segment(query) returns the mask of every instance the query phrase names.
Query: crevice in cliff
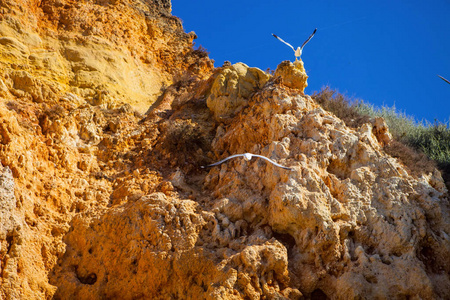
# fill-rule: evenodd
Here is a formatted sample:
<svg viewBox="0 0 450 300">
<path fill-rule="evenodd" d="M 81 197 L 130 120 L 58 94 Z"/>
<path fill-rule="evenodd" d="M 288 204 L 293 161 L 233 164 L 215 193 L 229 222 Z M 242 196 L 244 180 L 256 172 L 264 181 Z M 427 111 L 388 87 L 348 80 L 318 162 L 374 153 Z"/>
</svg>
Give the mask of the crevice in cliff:
<svg viewBox="0 0 450 300">
<path fill-rule="evenodd" d="M 320 289 L 315 289 L 311 294 L 309 299 L 312 300 L 329 300 L 330 298 Z"/>
<path fill-rule="evenodd" d="M 81 272 L 80 272 L 78 267 L 76 265 L 74 268 L 76 276 L 76 277 L 82 284 L 91 285 L 95 284 L 97 281 L 97 275 L 94 273 L 90 273 L 85 275 L 81 275 Z"/>
<path fill-rule="evenodd" d="M 283 244 L 286 247 L 288 255 L 288 260 L 292 259 L 292 257 L 294 253 L 294 247 L 296 246 L 296 242 L 294 237 L 291 235 L 287 233 L 279 233 L 275 231 L 273 233 L 273 237 Z"/>
</svg>

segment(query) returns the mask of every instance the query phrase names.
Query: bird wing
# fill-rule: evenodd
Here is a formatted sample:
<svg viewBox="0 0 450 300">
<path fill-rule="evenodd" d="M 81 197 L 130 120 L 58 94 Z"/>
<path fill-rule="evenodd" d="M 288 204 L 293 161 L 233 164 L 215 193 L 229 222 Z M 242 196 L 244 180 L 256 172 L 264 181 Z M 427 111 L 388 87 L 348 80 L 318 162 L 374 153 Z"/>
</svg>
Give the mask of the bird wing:
<svg viewBox="0 0 450 300">
<path fill-rule="evenodd" d="M 205 166 L 201 166 L 201 168 L 211 167 L 222 164 L 224 162 L 233 158 L 241 156 L 244 156 L 244 154 L 234 154 L 236 155 L 232 155 L 224 159 L 212 164 Z"/>
<path fill-rule="evenodd" d="M 438 75 L 441 79 L 450 84 L 450 81 L 439 75 Z"/>
<path fill-rule="evenodd" d="M 273 164 L 278 167 L 289 170 L 292 170 L 292 168 L 287 167 L 283 166 L 268 158 L 264 156 L 260 155 L 252 154 L 253 156 L 261 158 Z"/>
<path fill-rule="evenodd" d="M 295 52 L 295 48 L 290 44 L 285 41 L 276 35 L 272 33 L 272 35 L 280 41 L 287 45 L 293 49 Z"/>
<path fill-rule="evenodd" d="M 317 30 L 317 27 L 313 32 L 308 38 L 302 45 L 300 48 L 303 49 L 303 48 L 311 39 L 315 34 Z"/>
</svg>

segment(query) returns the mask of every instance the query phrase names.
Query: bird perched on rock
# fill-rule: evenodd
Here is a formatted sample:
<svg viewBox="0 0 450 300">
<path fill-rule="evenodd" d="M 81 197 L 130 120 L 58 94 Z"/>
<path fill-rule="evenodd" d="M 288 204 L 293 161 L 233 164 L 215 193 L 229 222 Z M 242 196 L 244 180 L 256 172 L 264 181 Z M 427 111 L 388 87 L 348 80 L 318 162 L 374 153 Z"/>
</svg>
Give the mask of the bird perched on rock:
<svg viewBox="0 0 450 300">
<path fill-rule="evenodd" d="M 315 34 L 317 30 L 317 27 L 313 32 L 308 38 L 301 46 L 296 49 L 290 44 L 285 41 L 276 35 L 272 33 L 272 35 L 280 41 L 289 46 L 294 51 L 296 59 L 297 61 L 301 56 L 303 48 L 311 39 Z"/>
<path fill-rule="evenodd" d="M 273 164 L 278 167 L 288 170 L 292 170 L 292 168 L 287 167 L 283 166 L 264 156 L 260 155 L 253 154 L 249 153 L 246 153 L 242 154 L 238 154 L 232 155 L 218 162 L 205 166 L 201 166 L 201 168 L 204 168 L 216 166 L 221 164 L 233 158 L 239 157 L 243 156 L 246 161 L 250 161 L 252 158 L 253 157 L 258 157 L 263 159 Z"/>
</svg>

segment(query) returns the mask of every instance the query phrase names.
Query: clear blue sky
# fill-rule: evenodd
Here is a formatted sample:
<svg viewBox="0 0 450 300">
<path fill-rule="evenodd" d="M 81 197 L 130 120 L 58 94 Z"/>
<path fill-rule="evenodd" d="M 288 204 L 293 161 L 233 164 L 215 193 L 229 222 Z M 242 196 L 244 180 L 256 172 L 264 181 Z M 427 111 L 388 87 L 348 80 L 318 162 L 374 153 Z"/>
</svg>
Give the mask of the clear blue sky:
<svg viewBox="0 0 450 300">
<path fill-rule="evenodd" d="M 271 33 L 275 33 L 294 46 L 300 46 L 316 27 L 317 33 L 304 49 L 302 56 L 309 78 L 306 93 L 311 94 L 327 85 L 354 99 L 360 99 L 378 106 L 393 106 L 418 120 L 425 119 L 432 122 L 436 119 L 446 123 L 450 118 L 450 85 L 439 78 L 438 74 L 450 80 L 450 0 L 413 1 L 344 1 L 322 0 L 308 1 L 290 0 L 286 1 L 244 0 L 213 1 L 191 0 L 172 0 L 172 14 L 182 19 L 185 32 L 195 31 L 198 36 L 195 47 L 202 46 L 207 49 L 216 66 L 221 66 L 224 61 L 239 62 L 265 70 L 269 68 L 274 70 L 282 60 L 295 60 L 292 50 L 272 37 Z"/>
</svg>

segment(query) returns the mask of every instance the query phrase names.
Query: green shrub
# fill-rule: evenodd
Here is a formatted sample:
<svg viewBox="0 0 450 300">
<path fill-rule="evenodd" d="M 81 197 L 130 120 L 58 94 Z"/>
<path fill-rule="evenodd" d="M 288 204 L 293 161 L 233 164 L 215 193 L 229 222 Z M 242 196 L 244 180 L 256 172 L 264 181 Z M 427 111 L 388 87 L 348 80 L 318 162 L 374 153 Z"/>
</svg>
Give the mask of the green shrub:
<svg viewBox="0 0 450 300">
<path fill-rule="evenodd" d="M 437 121 L 433 124 L 426 122 L 417 122 L 414 118 L 399 111 L 394 106 L 390 108 L 388 107 L 377 108 L 371 105 L 361 102 L 356 105 L 357 112 L 371 116 L 380 116 L 384 118 L 394 138 L 399 141 L 425 153 L 431 159 L 435 161 L 440 165 L 450 164 L 450 128 L 445 124 Z"/>
<path fill-rule="evenodd" d="M 450 164 L 450 131 L 449 127 L 445 124 L 436 121 L 434 124 L 429 124 L 421 130 L 416 132 L 408 137 L 408 142 L 416 148 L 421 149 L 425 153 L 431 158 L 436 161 L 440 164 Z"/>
<path fill-rule="evenodd" d="M 397 110 L 395 106 L 391 107 L 384 106 L 379 108 L 367 103 L 360 101 L 353 105 L 358 112 L 358 113 L 372 117 L 383 117 L 387 124 L 389 128 L 391 133 L 395 139 L 406 143 L 408 136 L 416 134 L 422 130 L 423 126 L 415 121 L 413 117 L 407 115 Z"/>
</svg>

